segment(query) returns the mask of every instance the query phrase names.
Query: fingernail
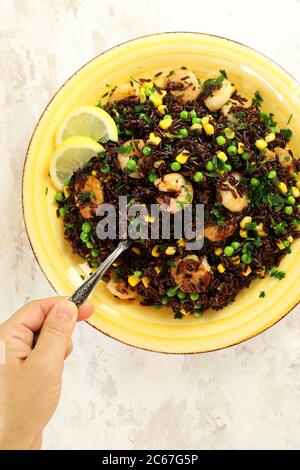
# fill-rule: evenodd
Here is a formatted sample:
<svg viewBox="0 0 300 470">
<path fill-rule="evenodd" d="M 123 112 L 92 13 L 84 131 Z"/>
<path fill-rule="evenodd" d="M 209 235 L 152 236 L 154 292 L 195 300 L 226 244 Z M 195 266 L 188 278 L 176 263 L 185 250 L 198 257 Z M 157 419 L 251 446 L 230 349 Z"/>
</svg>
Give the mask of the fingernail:
<svg viewBox="0 0 300 470">
<path fill-rule="evenodd" d="M 74 318 L 77 317 L 78 311 L 77 307 L 74 303 L 70 301 L 65 300 L 60 302 L 57 305 L 57 309 L 56 311 L 58 316 L 63 319 L 69 321 Z"/>
</svg>

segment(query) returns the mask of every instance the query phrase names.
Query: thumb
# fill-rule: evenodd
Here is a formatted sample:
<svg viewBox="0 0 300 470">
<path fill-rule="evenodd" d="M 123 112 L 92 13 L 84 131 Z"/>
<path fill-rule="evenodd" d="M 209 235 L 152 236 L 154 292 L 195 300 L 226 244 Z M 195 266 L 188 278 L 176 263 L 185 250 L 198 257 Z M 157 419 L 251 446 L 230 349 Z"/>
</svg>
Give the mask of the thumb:
<svg viewBox="0 0 300 470">
<path fill-rule="evenodd" d="M 43 325 L 37 342 L 29 358 L 31 362 L 35 362 L 51 364 L 55 368 L 63 368 L 63 364 L 73 330 L 75 326 L 78 314 L 78 309 L 74 303 L 65 299 L 61 299 L 50 310 Z"/>
</svg>

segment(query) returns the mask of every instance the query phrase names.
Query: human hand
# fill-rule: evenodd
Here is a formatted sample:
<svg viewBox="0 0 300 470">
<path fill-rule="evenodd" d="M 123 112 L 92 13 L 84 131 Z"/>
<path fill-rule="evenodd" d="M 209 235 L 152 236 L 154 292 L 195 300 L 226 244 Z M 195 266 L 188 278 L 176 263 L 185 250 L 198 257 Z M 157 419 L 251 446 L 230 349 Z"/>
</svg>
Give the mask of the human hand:
<svg viewBox="0 0 300 470">
<path fill-rule="evenodd" d="M 87 319 L 92 313 L 92 307 L 86 304 L 77 309 L 76 305 L 62 297 L 54 297 L 30 302 L 19 310 L 8 320 L 0 326 L 0 348 L 5 350 L 5 361 L 0 362 L 0 449 L 36 449 L 41 447 L 43 430 L 51 418 L 57 406 L 61 391 L 61 378 L 64 365 L 64 360 L 70 353 L 72 349 L 71 336 L 77 321 Z M 34 334 L 40 332 L 37 342 L 34 347 Z"/>
</svg>

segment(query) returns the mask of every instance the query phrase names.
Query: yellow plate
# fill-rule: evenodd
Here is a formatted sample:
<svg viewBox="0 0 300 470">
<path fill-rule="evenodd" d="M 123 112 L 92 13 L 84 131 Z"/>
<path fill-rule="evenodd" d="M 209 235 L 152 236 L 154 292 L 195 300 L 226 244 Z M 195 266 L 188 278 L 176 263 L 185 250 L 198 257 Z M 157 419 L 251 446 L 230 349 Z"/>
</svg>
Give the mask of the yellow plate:
<svg viewBox="0 0 300 470">
<path fill-rule="evenodd" d="M 277 65 L 257 52 L 242 45 L 219 37 L 195 33 L 166 33 L 139 38 L 116 47 L 98 56 L 78 71 L 57 93 L 46 109 L 35 130 L 30 144 L 24 169 L 23 196 L 24 213 L 28 234 L 38 262 L 53 287 L 62 295 L 70 295 L 82 282 L 80 274 L 88 275 L 90 270 L 82 262 L 80 258 L 73 255 L 68 245 L 64 240 L 61 221 L 56 217 L 54 198 L 55 191 L 48 176 L 49 164 L 54 148 L 56 130 L 66 116 L 78 106 L 95 104 L 106 90 L 106 83 L 117 84 L 128 81 L 128 77 L 143 77 L 152 76 L 159 71 L 169 71 L 184 65 L 195 72 L 203 80 L 225 68 L 231 80 L 236 83 L 239 91 L 251 98 L 256 90 L 262 91 L 266 111 L 273 111 L 280 127 L 286 127 L 289 116 L 293 116 L 290 126 L 294 131 L 294 137 L 300 127 L 300 88 L 293 78 Z M 292 309 L 300 301 L 300 239 L 293 244 L 293 253 L 284 258 L 280 268 L 286 272 L 286 278 L 280 281 L 270 278 L 253 282 L 250 288 L 241 292 L 236 301 L 219 312 L 208 311 L 202 318 L 185 317 L 181 320 L 174 320 L 171 312 L 166 308 L 157 309 L 119 301 L 112 296 L 102 284 L 96 288 L 90 300 L 97 308 L 89 323 L 104 333 L 127 344 L 154 351 L 173 353 L 194 353 L 214 350 L 238 343 L 254 336 L 274 324 Z M 297 155 L 300 149 L 300 139 L 293 137 L 291 145 Z M 261 300 L 258 296 L 260 290 L 266 291 L 266 297 Z"/>
</svg>

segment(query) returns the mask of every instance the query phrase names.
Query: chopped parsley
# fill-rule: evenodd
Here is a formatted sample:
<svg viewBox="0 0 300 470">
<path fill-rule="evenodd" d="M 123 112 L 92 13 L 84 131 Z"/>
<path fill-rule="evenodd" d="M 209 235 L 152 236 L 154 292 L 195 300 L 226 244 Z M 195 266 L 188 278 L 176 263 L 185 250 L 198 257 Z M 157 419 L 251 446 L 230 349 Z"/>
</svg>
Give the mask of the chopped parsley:
<svg viewBox="0 0 300 470">
<path fill-rule="evenodd" d="M 176 312 L 174 315 L 174 319 L 182 319 L 183 318 L 183 314 L 180 312 Z"/>
<path fill-rule="evenodd" d="M 95 193 L 91 192 L 84 192 L 82 193 L 78 196 L 81 201 L 85 202 L 89 200 L 90 198 L 94 198 L 92 199 L 96 200 L 96 197 Z"/>
<path fill-rule="evenodd" d="M 273 228 L 276 236 L 280 237 L 281 236 L 286 234 L 287 233 L 287 229 L 286 231 L 288 225 L 287 222 L 283 221 L 279 222 L 281 223 L 274 224 L 274 221 L 273 224 Z"/>
<path fill-rule="evenodd" d="M 226 71 L 224 69 L 220 69 L 222 70 L 219 70 L 220 74 L 226 79 L 228 78 L 227 75 Z"/>
<path fill-rule="evenodd" d="M 131 141 L 128 145 L 124 145 L 117 148 L 117 152 L 121 154 L 123 154 L 130 153 L 134 148 L 134 146 L 132 142 Z"/>
<path fill-rule="evenodd" d="M 287 120 L 287 125 L 290 123 L 293 116 L 293 115 L 292 113 L 289 117 L 288 122 Z"/>
<path fill-rule="evenodd" d="M 45 192 L 46 197 L 48 193 L 48 187 L 46 187 Z"/>
<path fill-rule="evenodd" d="M 270 276 L 275 278 L 279 280 L 283 280 L 281 279 L 285 278 L 285 273 L 284 271 L 280 271 L 275 267 L 273 267 L 268 271 Z"/>
<path fill-rule="evenodd" d="M 289 141 L 292 135 L 292 130 L 288 128 L 284 129 L 281 129 L 280 131 L 284 138 L 288 141 Z"/>
<path fill-rule="evenodd" d="M 259 298 L 264 298 L 266 294 L 265 295 L 265 291 L 260 291 L 259 296 Z"/>
<path fill-rule="evenodd" d="M 252 104 L 255 105 L 260 105 L 263 101 L 263 99 L 259 91 L 257 90 L 254 95 L 254 98 L 252 100 Z"/>
</svg>

